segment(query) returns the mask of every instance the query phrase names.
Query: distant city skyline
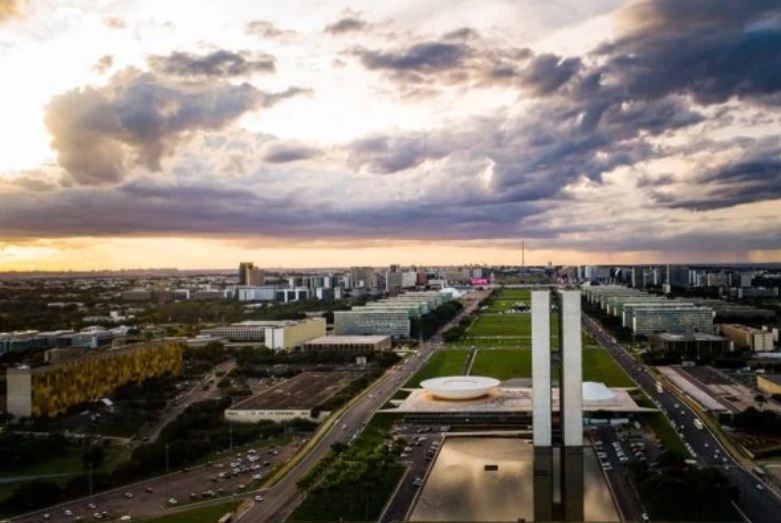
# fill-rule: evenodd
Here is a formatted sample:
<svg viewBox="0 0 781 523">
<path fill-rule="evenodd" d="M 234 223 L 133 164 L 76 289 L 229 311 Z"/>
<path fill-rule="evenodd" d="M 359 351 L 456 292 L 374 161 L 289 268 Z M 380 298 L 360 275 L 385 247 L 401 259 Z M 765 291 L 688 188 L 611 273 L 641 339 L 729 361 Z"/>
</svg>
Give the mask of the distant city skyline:
<svg viewBox="0 0 781 523">
<path fill-rule="evenodd" d="M 0 270 L 86 270 L 158 267 L 189 269 L 229 268 L 247 259 L 264 268 L 405 264 L 522 264 L 521 239 L 526 243 L 525 264 L 737 263 L 781 261 L 781 4 L 762 0 L 723 2 L 663 0 L 523 1 L 486 0 L 366 2 L 196 2 L 183 15 L 181 3 L 146 0 L 47 2 L 0 0 L 0 70 L 5 72 L 0 107 L 0 231 Z"/>
</svg>

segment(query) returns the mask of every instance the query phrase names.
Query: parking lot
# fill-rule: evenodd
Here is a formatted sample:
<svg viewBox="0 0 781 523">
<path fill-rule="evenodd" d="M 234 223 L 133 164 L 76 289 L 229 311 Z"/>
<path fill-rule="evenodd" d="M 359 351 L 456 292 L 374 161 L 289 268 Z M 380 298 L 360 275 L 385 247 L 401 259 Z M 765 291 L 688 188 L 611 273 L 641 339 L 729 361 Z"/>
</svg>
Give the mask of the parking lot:
<svg viewBox="0 0 781 523">
<path fill-rule="evenodd" d="M 402 439 L 404 444 L 400 457 L 408 468 L 397 491 L 380 519 L 380 523 L 388 523 L 394 521 L 404 521 L 409 510 L 423 484 L 427 471 L 435 459 L 443 438 L 442 433 L 448 430 L 448 426 L 428 426 L 402 425 L 394 429 L 394 437 Z"/>
</svg>

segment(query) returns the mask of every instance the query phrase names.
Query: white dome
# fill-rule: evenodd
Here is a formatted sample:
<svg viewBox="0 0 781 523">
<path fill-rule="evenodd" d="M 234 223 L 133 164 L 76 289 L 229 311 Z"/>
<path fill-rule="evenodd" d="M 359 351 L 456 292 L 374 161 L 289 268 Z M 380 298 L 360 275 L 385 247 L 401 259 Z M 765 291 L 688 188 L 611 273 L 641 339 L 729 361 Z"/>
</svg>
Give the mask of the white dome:
<svg viewBox="0 0 781 523">
<path fill-rule="evenodd" d="M 442 293 L 450 295 L 451 299 L 455 299 L 460 298 L 463 294 L 463 292 L 453 287 L 448 287 L 440 290 L 440 293 Z"/>
<path fill-rule="evenodd" d="M 472 376 L 450 376 L 428 379 L 420 383 L 421 387 L 431 394 L 441 399 L 454 400 L 464 400 L 477 398 L 485 395 L 500 384 L 499 380 L 490 377 Z"/>
<path fill-rule="evenodd" d="M 605 401 L 613 399 L 615 397 L 615 393 L 610 390 L 604 383 L 598 382 L 583 382 L 582 389 L 583 399 L 586 401 Z"/>
</svg>

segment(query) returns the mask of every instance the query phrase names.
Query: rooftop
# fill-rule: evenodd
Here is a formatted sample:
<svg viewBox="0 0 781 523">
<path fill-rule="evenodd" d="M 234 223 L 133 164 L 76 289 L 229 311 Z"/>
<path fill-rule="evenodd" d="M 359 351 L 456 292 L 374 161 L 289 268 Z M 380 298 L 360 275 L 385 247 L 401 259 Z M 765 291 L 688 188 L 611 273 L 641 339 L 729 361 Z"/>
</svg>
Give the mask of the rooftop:
<svg viewBox="0 0 781 523">
<path fill-rule="evenodd" d="M 313 339 L 306 342 L 307 345 L 315 344 L 318 345 L 341 344 L 373 344 L 380 343 L 390 338 L 389 336 L 383 335 L 332 335 L 330 336 L 324 336 Z"/>
<path fill-rule="evenodd" d="M 300 373 L 276 386 L 272 387 L 229 408 L 228 410 L 295 410 L 312 409 L 342 390 L 361 374 L 347 371 L 323 372 L 306 372 Z"/>
<path fill-rule="evenodd" d="M 441 398 L 424 389 L 413 389 L 406 399 L 395 402 L 397 407 L 385 411 L 404 413 L 457 413 L 472 412 L 476 413 L 532 412 L 532 391 L 530 387 L 511 387 L 500 385 L 489 390 L 480 397 L 455 401 Z M 600 383 L 585 382 L 584 386 L 583 411 L 643 412 L 656 410 L 641 407 L 633 400 L 626 388 L 608 388 Z M 559 411 L 559 390 L 555 386 L 552 390 L 552 410 Z"/>
<path fill-rule="evenodd" d="M 767 374 L 763 375 L 758 375 L 758 378 L 761 378 L 771 382 L 777 385 L 781 386 L 781 374 Z"/>
</svg>

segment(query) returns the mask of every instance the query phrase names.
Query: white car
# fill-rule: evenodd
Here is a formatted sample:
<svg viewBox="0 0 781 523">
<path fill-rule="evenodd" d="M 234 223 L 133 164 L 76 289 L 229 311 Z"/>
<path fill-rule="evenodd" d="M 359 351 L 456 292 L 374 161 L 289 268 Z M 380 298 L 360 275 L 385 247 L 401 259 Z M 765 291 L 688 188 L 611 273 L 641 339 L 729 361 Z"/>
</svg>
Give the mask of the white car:
<svg viewBox="0 0 781 523">
<path fill-rule="evenodd" d="M 172 497 L 168 499 L 168 503 L 171 505 L 175 505 L 178 504 L 178 500 L 176 498 Z"/>
<path fill-rule="evenodd" d="M 254 498 L 255 501 L 257 502 L 261 502 L 265 499 L 260 495 L 256 495 Z"/>
</svg>

